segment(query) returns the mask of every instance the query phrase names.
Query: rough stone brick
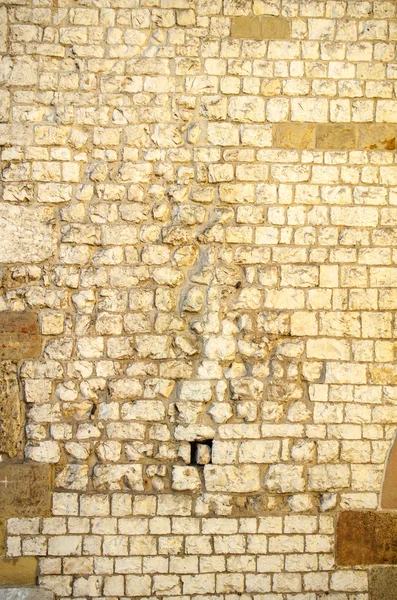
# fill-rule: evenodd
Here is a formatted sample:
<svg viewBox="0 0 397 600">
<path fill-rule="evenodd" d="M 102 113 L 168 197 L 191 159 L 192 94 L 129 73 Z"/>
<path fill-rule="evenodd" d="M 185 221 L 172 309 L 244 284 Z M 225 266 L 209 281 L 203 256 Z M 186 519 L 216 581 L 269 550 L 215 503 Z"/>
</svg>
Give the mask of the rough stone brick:
<svg viewBox="0 0 397 600">
<path fill-rule="evenodd" d="M 51 502 L 52 480 L 52 470 L 50 465 L 18 464 L 2 464 L 0 467 L 0 513 L 2 517 L 25 517 L 46 516 L 50 514 Z"/>
<path fill-rule="evenodd" d="M 357 148 L 357 134 L 355 125 L 338 123 L 339 124 L 319 124 L 317 128 L 316 145 L 319 150 L 352 150 Z"/>
<path fill-rule="evenodd" d="M 38 562 L 36 557 L 30 557 L 10 558 L 0 557 L 0 586 L 32 586 L 36 585 L 37 571 L 37 566 Z"/>
<path fill-rule="evenodd" d="M 2 6 L 0 9 L 0 52 L 6 53 L 7 49 L 8 26 L 7 11 L 6 7 Z"/>
<path fill-rule="evenodd" d="M 50 208 L 40 207 L 15 206 L 11 204 L 1 204 L 0 209 L 0 263 L 38 263 L 48 258 L 54 254 L 56 245 L 54 213 Z"/>
<path fill-rule="evenodd" d="M 345 511 L 339 514 L 337 527 L 336 548 L 337 563 L 342 566 L 351 566 L 381 564 L 393 564 L 397 562 L 397 550 L 395 542 L 397 527 L 397 514 L 384 512 Z"/>
<path fill-rule="evenodd" d="M 20 449 L 22 441 L 21 436 L 23 425 L 23 418 L 21 396 L 17 376 L 17 369 L 15 364 L 9 361 L 0 361 L 0 452 L 4 452 L 11 458 L 15 457 Z"/>
<path fill-rule="evenodd" d="M 41 337 L 39 331 L 38 319 L 36 314 L 28 312 L 15 312 L 5 311 L 0 313 L 0 360 L 18 360 L 37 357 L 41 355 Z"/>
</svg>

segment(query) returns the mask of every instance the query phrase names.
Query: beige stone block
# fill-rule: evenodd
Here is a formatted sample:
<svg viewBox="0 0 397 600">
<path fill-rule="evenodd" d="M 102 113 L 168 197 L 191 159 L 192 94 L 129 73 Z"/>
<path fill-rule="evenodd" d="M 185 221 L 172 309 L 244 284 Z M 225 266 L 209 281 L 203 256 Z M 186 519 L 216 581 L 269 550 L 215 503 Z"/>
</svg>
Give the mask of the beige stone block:
<svg viewBox="0 0 397 600">
<path fill-rule="evenodd" d="M 358 149 L 363 150 L 381 149 L 382 150 L 396 150 L 396 130 L 394 126 L 386 124 L 365 123 L 357 126 L 358 132 Z"/>
<path fill-rule="evenodd" d="M 273 126 L 273 132 L 274 146 L 279 148 L 290 149 L 315 149 L 316 126 L 314 124 L 298 123 L 288 123 L 284 122 L 282 123 L 278 123 Z"/>
<path fill-rule="evenodd" d="M 261 19 L 258 17 L 253 17 L 242 16 L 238 17 L 233 17 L 231 24 L 231 37 L 234 38 L 257 39 L 261 39 Z"/>
<path fill-rule="evenodd" d="M 357 148 L 357 130 L 355 125 L 337 123 L 339 124 L 321 124 L 317 126 L 317 140 L 316 144 L 318 149 L 323 150 L 352 150 Z"/>
<path fill-rule="evenodd" d="M 278 40 L 286 40 L 290 39 L 291 35 L 291 24 L 289 20 L 285 18 L 279 17 L 274 17 L 270 16 L 268 17 L 262 17 L 261 22 L 261 39 Z"/>
</svg>

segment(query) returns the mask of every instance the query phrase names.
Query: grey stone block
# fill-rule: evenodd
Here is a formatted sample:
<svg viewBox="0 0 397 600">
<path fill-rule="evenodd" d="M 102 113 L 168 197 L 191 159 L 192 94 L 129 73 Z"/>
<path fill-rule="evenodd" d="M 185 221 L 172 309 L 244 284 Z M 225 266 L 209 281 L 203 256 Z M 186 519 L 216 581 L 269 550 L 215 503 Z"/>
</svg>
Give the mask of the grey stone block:
<svg viewBox="0 0 397 600">
<path fill-rule="evenodd" d="M 54 600 L 54 592 L 40 588 L 0 588 L 0 600 Z"/>
</svg>

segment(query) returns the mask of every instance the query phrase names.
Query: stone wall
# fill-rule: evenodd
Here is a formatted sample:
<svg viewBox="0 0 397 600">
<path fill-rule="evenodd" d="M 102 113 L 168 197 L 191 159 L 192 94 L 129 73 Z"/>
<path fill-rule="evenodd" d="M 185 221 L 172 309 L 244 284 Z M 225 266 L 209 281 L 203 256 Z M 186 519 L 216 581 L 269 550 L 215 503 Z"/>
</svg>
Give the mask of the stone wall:
<svg viewBox="0 0 397 600">
<path fill-rule="evenodd" d="M 382 0 L 3 0 L 0 7 L 0 133 L 1 157 L 0 250 L 0 452 L 0 598 L 14 599 L 13 588 L 26 585 L 37 599 L 36 583 L 60 600 L 155 598 L 191 600 L 368 600 L 395 600 L 397 554 L 395 550 L 397 449 L 393 449 L 380 499 L 385 465 L 397 428 L 396 312 L 397 308 L 397 60 L 397 2 Z"/>
</svg>

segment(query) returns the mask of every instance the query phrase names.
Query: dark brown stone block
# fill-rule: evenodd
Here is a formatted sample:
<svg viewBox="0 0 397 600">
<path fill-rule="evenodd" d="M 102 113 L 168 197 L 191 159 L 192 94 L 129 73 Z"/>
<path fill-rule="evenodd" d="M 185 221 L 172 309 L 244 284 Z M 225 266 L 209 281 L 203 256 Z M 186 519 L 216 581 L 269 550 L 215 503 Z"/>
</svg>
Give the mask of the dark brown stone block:
<svg viewBox="0 0 397 600">
<path fill-rule="evenodd" d="M 5 558 L 1 556 L 0 561 L 0 586 L 30 586 L 36 584 L 37 574 L 37 558 L 33 557 Z M 1 596 L 1 590 L 0 592 L 0 598 Z"/>
<path fill-rule="evenodd" d="M 15 360 L 38 357 L 41 353 L 41 337 L 39 333 L 38 319 L 36 314 L 28 312 L 15 312 L 5 311 L 0 313 L 0 360 L 10 359 Z"/>
<path fill-rule="evenodd" d="M 0 453 L 6 453 L 11 459 L 17 455 L 22 440 L 23 418 L 22 404 L 18 381 L 16 364 L 10 361 L 0 362 Z"/>
<path fill-rule="evenodd" d="M 397 513 L 349 511 L 339 513 L 337 528 L 336 553 L 338 565 L 346 566 L 385 564 L 397 564 Z"/>
<path fill-rule="evenodd" d="M 397 596 L 397 567 L 375 567 L 369 571 L 369 600 L 396 600 Z"/>
<path fill-rule="evenodd" d="M 52 470 L 51 466 L 42 464 L 4 464 L 0 466 L 0 514 L 2 518 L 15 517 L 27 517 L 46 516 L 50 515 L 51 503 L 52 477 Z"/>
</svg>

